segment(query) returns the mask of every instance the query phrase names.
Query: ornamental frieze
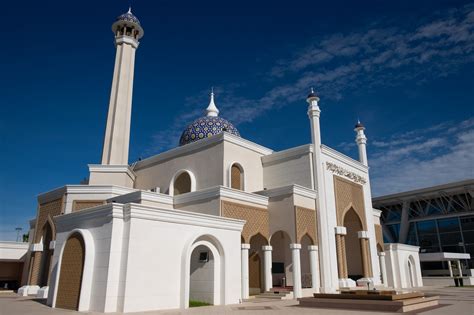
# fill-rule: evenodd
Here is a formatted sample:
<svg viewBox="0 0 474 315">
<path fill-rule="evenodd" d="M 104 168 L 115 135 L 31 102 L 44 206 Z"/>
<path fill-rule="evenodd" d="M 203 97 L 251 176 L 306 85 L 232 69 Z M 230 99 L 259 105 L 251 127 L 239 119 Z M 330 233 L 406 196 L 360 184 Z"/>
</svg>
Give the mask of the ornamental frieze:
<svg viewBox="0 0 474 315">
<path fill-rule="evenodd" d="M 357 183 L 365 184 L 367 181 L 365 178 L 357 174 L 335 164 L 334 163 L 326 162 L 326 169 L 338 175 L 346 177 Z"/>
</svg>

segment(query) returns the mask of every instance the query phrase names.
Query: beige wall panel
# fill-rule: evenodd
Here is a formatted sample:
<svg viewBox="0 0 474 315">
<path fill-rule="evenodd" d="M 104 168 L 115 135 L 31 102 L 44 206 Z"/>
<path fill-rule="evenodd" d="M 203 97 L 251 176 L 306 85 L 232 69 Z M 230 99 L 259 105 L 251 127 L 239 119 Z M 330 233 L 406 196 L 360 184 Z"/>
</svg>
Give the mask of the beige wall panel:
<svg viewBox="0 0 474 315">
<path fill-rule="evenodd" d="M 259 233 L 263 235 L 268 241 L 269 237 L 269 215 L 267 210 L 263 209 L 230 202 L 226 201 L 221 201 L 221 215 L 225 217 L 233 218 L 237 219 L 246 220 L 242 233 L 245 243 L 250 243 L 250 237 Z"/>
</svg>

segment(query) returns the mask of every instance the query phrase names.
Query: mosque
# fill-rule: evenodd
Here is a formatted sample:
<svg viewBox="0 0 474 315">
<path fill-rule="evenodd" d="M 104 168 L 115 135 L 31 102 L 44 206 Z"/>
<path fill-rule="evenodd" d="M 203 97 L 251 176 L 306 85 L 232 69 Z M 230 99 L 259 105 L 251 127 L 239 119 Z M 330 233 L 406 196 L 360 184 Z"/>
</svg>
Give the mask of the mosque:
<svg viewBox="0 0 474 315">
<path fill-rule="evenodd" d="M 277 152 L 243 138 L 233 124 L 220 116 L 213 92 L 203 116 L 185 126 L 176 148 L 130 164 L 128 159 L 135 55 L 144 31 L 137 17 L 130 10 L 117 18 L 111 27 L 115 37 L 116 54 L 101 164 L 90 164 L 88 184 L 66 185 L 38 195 L 37 217 L 31 221 L 30 246 L 26 264 L 27 282 L 18 292 L 24 295 L 36 294 L 46 299 L 49 306 L 84 311 L 109 312 L 131 312 L 164 309 L 187 308 L 190 301 L 200 301 L 214 305 L 237 304 L 254 295 L 287 292 L 290 298 L 299 298 L 317 292 L 334 292 L 345 287 L 396 285 L 390 278 L 402 272 L 398 264 L 385 262 L 385 253 L 402 249 L 402 245 L 387 247 L 383 242 L 379 211 L 372 208 L 370 181 L 364 127 L 360 122 L 354 127 L 360 160 L 355 160 L 321 143 L 319 96 L 312 90 L 306 98 L 311 134 L 311 143 Z M 421 286 L 416 253 L 409 260 L 411 286 Z"/>
</svg>

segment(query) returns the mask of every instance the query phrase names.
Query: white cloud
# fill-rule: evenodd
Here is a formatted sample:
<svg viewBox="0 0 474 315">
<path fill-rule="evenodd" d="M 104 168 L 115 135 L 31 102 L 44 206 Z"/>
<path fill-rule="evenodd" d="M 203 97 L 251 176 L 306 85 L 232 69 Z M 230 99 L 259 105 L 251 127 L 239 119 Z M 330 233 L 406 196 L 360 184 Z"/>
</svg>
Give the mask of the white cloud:
<svg viewBox="0 0 474 315">
<path fill-rule="evenodd" d="M 464 179 L 474 179 L 474 116 L 458 124 L 451 122 L 443 123 L 444 129 L 438 125 L 424 129 L 418 129 L 398 136 L 419 135 L 409 144 L 390 139 L 384 142 L 391 145 L 375 147 L 375 152 L 369 156 L 369 163 L 371 170 L 372 189 L 374 196 L 388 194 L 436 185 Z"/>
<path fill-rule="evenodd" d="M 276 61 L 274 67 L 268 71 L 276 86 L 265 92 L 258 98 L 247 98 L 238 95 L 240 86 L 236 84 L 221 87 L 218 96 L 218 106 L 228 119 L 236 125 L 251 121 L 272 109 L 285 106 L 296 101 L 301 101 L 310 86 L 314 86 L 325 99 L 339 100 L 358 88 L 368 89 L 379 86 L 393 86 L 408 80 L 416 80 L 421 84 L 427 80 L 445 76 L 456 71 L 461 66 L 474 61 L 474 5 L 467 5 L 459 9 L 452 10 L 441 15 L 432 16 L 430 20 L 411 29 L 404 29 L 380 23 L 374 27 L 347 34 L 335 34 L 322 38 L 314 38 L 314 43 L 296 53 L 291 59 Z M 193 110 L 189 116 L 190 107 L 185 108 L 173 124 L 172 129 L 181 130 L 184 122 L 190 121 L 199 115 L 205 104 L 191 103 L 187 104 L 199 106 L 199 111 Z M 179 135 L 169 136 L 167 128 L 162 137 L 159 133 L 155 137 L 154 152 L 174 146 Z M 385 146 L 382 142 L 375 142 L 376 146 Z M 193 97 L 192 100 L 204 98 Z M 293 77 L 300 78 L 294 81 Z"/>
</svg>

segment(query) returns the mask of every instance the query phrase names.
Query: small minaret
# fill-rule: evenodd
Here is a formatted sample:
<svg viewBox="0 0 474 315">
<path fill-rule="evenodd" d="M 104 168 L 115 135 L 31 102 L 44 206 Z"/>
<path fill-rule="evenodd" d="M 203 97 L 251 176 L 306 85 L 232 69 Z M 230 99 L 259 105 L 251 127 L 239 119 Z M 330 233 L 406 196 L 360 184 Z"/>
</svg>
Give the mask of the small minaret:
<svg viewBox="0 0 474 315">
<path fill-rule="evenodd" d="M 364 132 L 365 128 L 362 123 L 358 120 L 354 130 L 356 133 L 356 138 L 355 140 L 358 146 L 359 156 L 359 161 L 363 164 L 367 166 L 368 166 L 367 154 L 366 147 L 367 139 Z"/>
<path fill-rule="evenodd" d="M 112 25 L 112 30 L 115 35 L 116 56 L 109 106 L 102 157 L 102 165 L 128 165 L 129 143 L 130 133 L 132 100 L 135 54 L 137 48 L 139 44 L 138 40 L 143 36 L 144 32 L 138 19 L 134 16 L 129 8 L 128 12 L 120 15 Z"/>
<path fill-rule="evenodd" d="M 218 116 L 219 112 L 219 111 L 215 104 L 214 99 L 214 95 L 213 88 L 211 88 L 210 101 L 208 106 L 206 110 L 207 114 L 207 116 L 216 117 Z"/>
</svg>

